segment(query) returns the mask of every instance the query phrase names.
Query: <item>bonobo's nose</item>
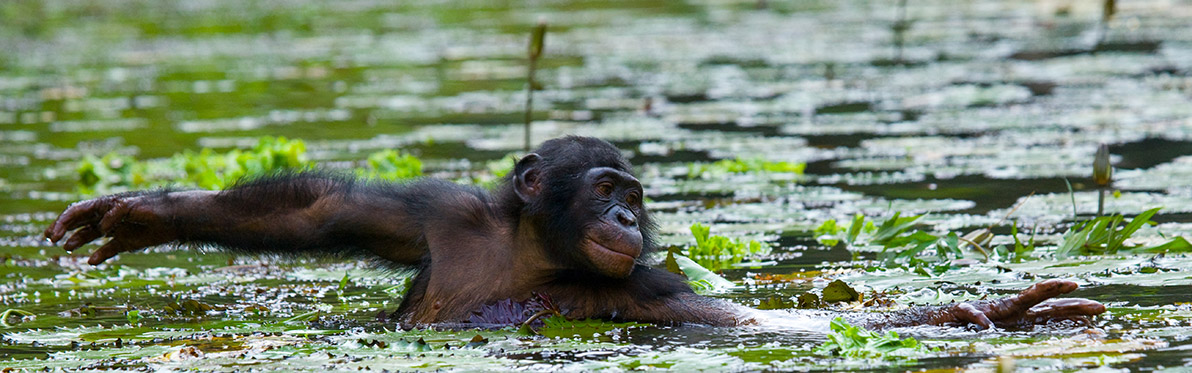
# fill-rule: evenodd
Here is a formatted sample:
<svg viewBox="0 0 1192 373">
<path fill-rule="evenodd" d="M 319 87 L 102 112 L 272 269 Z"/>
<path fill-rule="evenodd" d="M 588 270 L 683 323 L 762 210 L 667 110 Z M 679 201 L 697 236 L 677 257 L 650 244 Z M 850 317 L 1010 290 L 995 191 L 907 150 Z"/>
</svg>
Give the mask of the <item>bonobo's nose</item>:
<svg viewBox="0 0 1192 373">
<path fill-rule="evenodd" d="M 634 228 L 637 226 L 637 219 L 629 212 L 621 208 L 619 208 L 614 211 L 618 222 L 625 227 Z"/>
</svg>

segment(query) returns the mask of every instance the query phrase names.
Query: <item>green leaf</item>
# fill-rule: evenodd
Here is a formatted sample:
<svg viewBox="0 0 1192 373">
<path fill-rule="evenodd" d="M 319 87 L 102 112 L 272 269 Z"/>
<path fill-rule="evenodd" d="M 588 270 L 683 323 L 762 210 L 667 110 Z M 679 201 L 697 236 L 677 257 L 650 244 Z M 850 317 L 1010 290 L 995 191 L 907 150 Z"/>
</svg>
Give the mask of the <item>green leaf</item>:
<svg viewBox="0 0 1192 373">
<path fill-rule="evenodd" d="M 1123 238 L 1112 243 L 1112 246 L 1108 247 L 1109 252 L 1115 252 L 1122 246 L 1125 239 L 1130 237 L 1146 223 L 1150 222 L 1150 218 L 1156 214 L 1162 207 L 1158 207 L 1145 211 L 1138 215 L 1120 231 L 1120 235 Z"/>
<path fill-rule="evenodd" d="M 130 324 L 134 324 L 139 322 L 144 316 L 139 315 L 139 310 L 132 309 L 126 312 L 126 318 Z"/>
<path fill-rule="evenodd" d="M 829 219 L 813 230 L 813 233 L 817 241 L 822 244 L 828 246 L 836 246 L 840 241 L 838 235 L 847 229 L 837 225 L 835 219 Z"/>
<path fill-rule="evenodd" d="M 913 338 L 900 339 L 896 332 L 889 331 L 883 335 L 851 325 L 842 318 L 838 317 L 833 319 L 830 325 L 831 330 L 827 336 L 828 340 L 813 350 L 817 354 L 827 356 L 836 356 L 853 359 L 881 359 L 892 360 L 903 359 L 912 360 L 916 357 L 932 352 Z"/>
<path fill-rule="evenodd" d="M 791 301 L 788 297 L 775 296 L 771 296 L 762 300 L 757 307 L 757 309 L 768 310 L 795 308 L 796 303 Z"/>
<path fill-rule="evenodd" d="M 668 249 L 666 258 L 664 261 L 666 269 L 670 272 L 681 275 L 686 276 L 682 269 L 679 266 L 676 260 L 675 256 L 679 254 L 678 251 L 680 249 L 673 247 Z"/>
<path fill-rule="evenodd" d="M 812 309 L 819 308 L 823 305 L 820 299 L 815 293 L 806 292 L 797 297 L 797 307 L 801 309 Z"/>
<path fill-rule="evenodd" d="M 695 222 L 690 228 L 696 242 L 695 247 L 689 247 L 687 251 L 690 257 L 698 261 L 701 265 L 716 269 L 724 268 L 740 262 L 747 256 L 751 255 L 768 253 L 770 248 L 754 240 L 749 241 L 733 239 L 722 236 L 710 234 L 710 227 Z"/>
<path fill-rule="evenodd" d="M 861 214 L 856 214 L 848 229 L 848 232 L 846 238 L 846 243 L 851 246 L 855 243 L 857 238 L 861 232 L 862 228 L 864 224 L 865 217 Z"/>
<path fill-rule="evenodd" d="M 33 313 L 26 311 L 18 309 L 7 309 L 0 313 L 0 327 L 9 328 L 19 324 L 24 317 L 30 317 L 35 316 Z M 9 323 L 8 320 L 11 317 L 17 317 L 18 321 L 15 323 Z"/>
<path fill-rule="evenodd" d="M 859 300 L 860 296 L 858 292 L 841 280 L 835 280 L 827 285 L 823 290 L 823 301 L 827 303 L 831 303 L 853 301 Z"/>
<path fill-rule="evenodd" d="M 1161 244 L 1131 249 L 1128 251 L 1135 253 L 1187 253 L 1192 252 L 1192 244 L 1183 237 L 1178 237 L 1178 236 L 1166 242 Z"/>
<path fill-rule="evenodd" d="M 874 244 L 883 245 L 889 240 L 911 228 L 922 215 L 903 218 L 900 217 L 901 212 L 896 212 L 892 217 L 888 219 L 879 226 L 876 232 L 869 241 Z"/>
<path fill-rule="evenodd" d="M 676 263 L 689 280 L 689 283 L 697 283 L 697 292 L 704 293 L 716 293 L 725 291 L 735 286 L 732 282 L 727 280 L 703 267 L 691 259 L 681 255 L 674 255 Z"/>
</svg>

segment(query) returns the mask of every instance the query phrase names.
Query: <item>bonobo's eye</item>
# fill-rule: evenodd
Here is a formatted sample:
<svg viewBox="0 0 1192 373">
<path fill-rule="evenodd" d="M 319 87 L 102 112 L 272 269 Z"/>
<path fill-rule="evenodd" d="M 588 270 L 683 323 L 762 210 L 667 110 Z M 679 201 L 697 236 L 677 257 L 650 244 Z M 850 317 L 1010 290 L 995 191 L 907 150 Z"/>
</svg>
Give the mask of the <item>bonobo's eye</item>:
<svg viewBox="0 0 1192 373">
<path fill-rule="evenodd" d="M 613 184 L 610 182 L 604 181 L 606 182 L 601 182 L 597 184 L 595 189 L 598 195 L 602 197 L 610 197 L 614 188 Z"/>
<path fill-rule="evenodd" d="M 641 198 L 638 192 L 635 191 L 628 194 L 625 199 L 626 203 L 630 205 L 635 207 L 640 205 Z"/>
</svg>

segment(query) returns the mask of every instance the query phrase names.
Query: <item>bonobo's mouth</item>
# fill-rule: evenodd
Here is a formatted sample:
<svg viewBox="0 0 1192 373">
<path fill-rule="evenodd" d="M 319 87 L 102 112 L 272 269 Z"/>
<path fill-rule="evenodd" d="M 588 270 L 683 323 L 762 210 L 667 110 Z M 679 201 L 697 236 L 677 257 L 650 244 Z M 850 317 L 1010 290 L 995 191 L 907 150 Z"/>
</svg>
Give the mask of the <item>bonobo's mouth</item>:
<svg viewBox="0 0 1192 373">
<path fill-rule="evenodd" d="M 608 276 L 617 277 L 625 277 L 631 273 L 635 265 L 636 258 L 641 255 L 642 248 L 638 241 L 621 237 L 611 240 L 601 240 L 597 235 L 588 235 L 581 245 L 581 249 L 597 270 Z"/>
<path fill-rule="evenodd" d="M 621 249 L 625 251 L 617 250 L 604 245 L 597 241 L 591 238 L 586 238 L 587 243 L 593 246 L 598 250 L 602 250 L 612 255 L 621 257 L 625 260 L 634 261 L 640 253 L 640 247 L 633 251 L 632 248 Z"/>
</svg>

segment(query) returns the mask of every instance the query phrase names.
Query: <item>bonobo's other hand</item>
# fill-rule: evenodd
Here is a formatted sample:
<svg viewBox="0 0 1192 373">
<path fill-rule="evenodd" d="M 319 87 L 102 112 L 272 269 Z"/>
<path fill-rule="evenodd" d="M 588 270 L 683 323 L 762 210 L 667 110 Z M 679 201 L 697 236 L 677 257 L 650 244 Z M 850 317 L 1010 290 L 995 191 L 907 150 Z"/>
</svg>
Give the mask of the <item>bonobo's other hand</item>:
<svg viewBox="0 0 1192 373">
<path fill-rule="evenodd" d="M 93 252 L 88 261 L 89 264 L 96 265 L 123 252 L 132 251 L 173 241 L 178 237 L 172 224 L 168 224 L 149 202 L 152 198 L 147 195 L 124 194 L 106 196 L 71 204 L 43 234 L 55 245 L 69 232 L 77 229 L 64 244 L 64 250 L 72 251 L 91 241 L 105 236 L 113 238 Z"/>
<path fill-rule="evenodd" d="M 1051 279 L 1033 285 L 1016 295 L 999 299 L 961 303 L 950 307 L 945 308 L 935 324 L 973 324 L 983 329 L 989 328 L 995 325 L 1001 327 L 1019 327 L 1061 320 L 1073 320 L 1088 323 L 1089 317 L 1105 312 L 1105 306 L 1093 300 L 1078 298 L 1052 299 L 1056 296 L 1074 291 L 1078 286 L 1075 282 L 1056 279 Z"/>
</svg>

